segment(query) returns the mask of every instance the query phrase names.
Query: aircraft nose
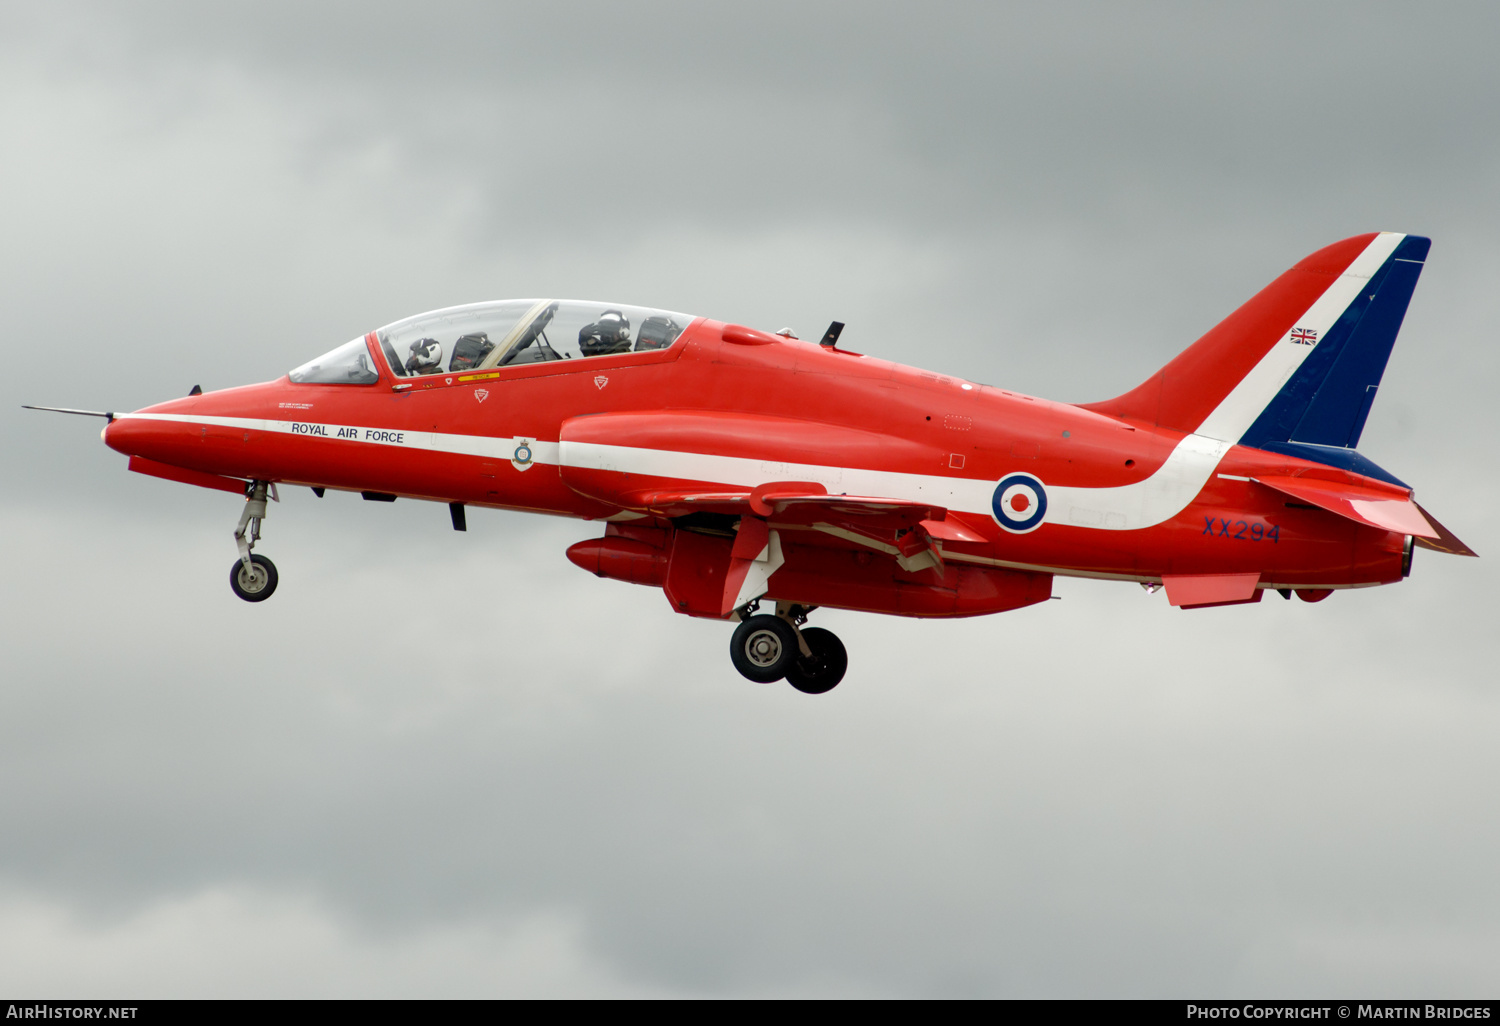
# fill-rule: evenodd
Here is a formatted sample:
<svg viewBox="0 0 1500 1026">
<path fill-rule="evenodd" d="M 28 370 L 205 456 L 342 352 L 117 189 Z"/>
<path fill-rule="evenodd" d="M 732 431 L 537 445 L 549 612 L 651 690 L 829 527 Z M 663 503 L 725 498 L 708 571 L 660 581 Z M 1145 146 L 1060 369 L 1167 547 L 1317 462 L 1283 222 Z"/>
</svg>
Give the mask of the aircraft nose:
<svg viewBox="0 0 1500 1026">
<path fill-rule="evenodd" d="M 161 440 L 160 436 L 166 433 L 163 429 L 174 426 L 136 418 L 128 414 L 121 414 L 106 425 L 101 433 L 101 438 L 108 447 L 128 456 L 141 456 L 153 458 Z"/>
<path fill-rule="evenodd" d="M 101 437 L 106 445 L 123 454 L 179 465 L 191 457 L 198 430 L 194 425 L 168 419 L 158 419 L 149 415 L 145 410 L 132 414 L 118 414 L 103 430 Z"/>
</svg>

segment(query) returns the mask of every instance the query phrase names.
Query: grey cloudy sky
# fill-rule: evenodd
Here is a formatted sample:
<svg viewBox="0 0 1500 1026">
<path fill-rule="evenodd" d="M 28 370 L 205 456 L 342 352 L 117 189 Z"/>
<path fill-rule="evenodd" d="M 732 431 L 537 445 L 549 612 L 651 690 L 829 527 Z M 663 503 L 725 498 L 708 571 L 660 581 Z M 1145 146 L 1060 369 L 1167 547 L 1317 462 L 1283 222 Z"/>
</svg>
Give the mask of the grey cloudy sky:
<svg viewBox="0 0 1500 1026">
<path fill-rule="evenodd" d="M 820 612 L 851 648 L 850 677 L 823 699 L 742 681 L 727 665 L 727 629 L 673 615 L 658 592 L 588 577 L 562 556 L 597 526 L 481 511 L 456 535 L 440 506 L 287 494 L 265 525 L 282 587 L 262 608 L 229 593 L 236 499 L 129 474 L 87 421 L 23 412 L 21 402 L 129 410 L 188 391 L 267 379 L 371 327 L 426 308 L 513 295 L 597 296 L 813 334 L 840 318 L 852 348 L 1057 399 L 1088 401 L 1126 391 L 1282 270 L 1318 246 L 1369 229 L 1430 234 L 1435 244 L 1362 445 L 1473 547 L 1497 555 L 1495 294 L 1500 267 L 1500 19 L 1492 5 L 1268 4 L 298 4 L 54 3 L 0 7 L 0 432 L 0 652 L 0 991 L 44 995 L 1482 995 L 1500 986 L 1496 562 L 1419 554 L 1409 582 L 1330 599 L 1182 613 L 1133 586 L 1059 580 L 1059 603 L 953 624 Z"/>
</svg>

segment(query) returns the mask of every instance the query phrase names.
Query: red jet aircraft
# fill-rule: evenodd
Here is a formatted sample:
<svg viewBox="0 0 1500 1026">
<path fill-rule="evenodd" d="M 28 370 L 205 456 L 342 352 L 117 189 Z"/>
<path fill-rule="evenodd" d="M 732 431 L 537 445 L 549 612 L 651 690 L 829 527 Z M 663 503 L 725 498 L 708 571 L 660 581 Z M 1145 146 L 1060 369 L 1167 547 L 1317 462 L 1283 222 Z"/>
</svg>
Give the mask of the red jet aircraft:
<svg viewBox="0 0 1500 1026">
<path fill-rule="evenodd" d="M 837 321 L 818 343 L 667 311 L 559 299 L 490 302 L 424 313 L 359 337 L 271 382 L 181 398 L 109 418 L 101 437 L 141 473 L 245 495 L 230 585 L 242 600 L 262 602 L 277 588 L 277 568 L 253 549 L 277 484 L 360 492 L 365 500 L 423 499 L 448 503 L 454 529 L 465 530 L 467 504 L 603 521 L 604 536 L 571 546 L 567 557 L 593 574 L 661 588 L 674 611 L 737 623 L 730 656 L 743 676 L 825 693 L 845 675 L 847 653 L 832 632 L 802 625 L 820 605 L 925 618 L 995 613 L 1048 600 L 1054 574 L 1138 582 L 1183 609 L 1256 602 L 1267 589 L 1317 602 L 1336 590 L 1397 582 L 1409 573 L 1414 545 L 1456 554 L 1474 554 L 1413 501 L 1412 489 L 1355 449 L 1430 244 L 1427 238 L 1384 232 L 1349 238 L 1316 252 L 1285 273 L 1137 388 L 1109 402 L 1060 404 L 839 349 Z"/>
</svg>

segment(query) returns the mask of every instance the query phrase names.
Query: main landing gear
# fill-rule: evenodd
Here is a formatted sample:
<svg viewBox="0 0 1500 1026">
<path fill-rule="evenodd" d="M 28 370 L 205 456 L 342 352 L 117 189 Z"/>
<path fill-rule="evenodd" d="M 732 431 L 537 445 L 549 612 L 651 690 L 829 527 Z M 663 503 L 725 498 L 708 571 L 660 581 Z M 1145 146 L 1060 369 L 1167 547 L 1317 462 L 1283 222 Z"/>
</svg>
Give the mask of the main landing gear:
<svg viewBox="0 0 1500 1026">
<path fill-rule="evenodd" d="M 234 535 L 241 556 L 231 568 L 230 580 L 231 588 L 238 597 L 248 602 L 262 602 L 274 593 L 278 583 L 278 572 L 271 560 L 251 551 L 260 538 L 261 522 L 267 514 L 266 505 L 268 490 L 272 498 L 276 498 L 274 486 L 264 481 L 254 481 L 247 491 L 245 505 Z"/>
<path fill-rule="evenodd" d="M 809 694 L 821 694 L 831 690 L 842 680 L 847 668 L 847 653 L 841 641 L 830 631 L 820 628 L 801 628 L 810 610 L 795 604 L 777 603 L 775 615 L 751 615 L 759 606 L 752 602 L 742 610 L 742 620 L 731 638 L 731 659 L 736 669 L 745 677 L 755 682 L 772 682 L 785 678 L 796 690 Z"/>
</svg>

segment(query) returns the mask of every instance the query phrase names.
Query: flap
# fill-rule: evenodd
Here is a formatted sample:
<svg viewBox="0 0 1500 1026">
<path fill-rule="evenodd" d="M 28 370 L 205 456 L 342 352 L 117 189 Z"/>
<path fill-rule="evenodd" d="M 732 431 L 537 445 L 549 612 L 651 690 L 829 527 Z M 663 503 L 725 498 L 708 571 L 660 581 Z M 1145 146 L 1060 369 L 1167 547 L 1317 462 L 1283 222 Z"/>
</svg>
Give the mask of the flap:
<svg viewBox="0 0 1500 1026">
<path fill-rule="evenodd" d="M 853 521 L 867 527 L 880 526 L 910 526 L 927 520 L 942 521 L 948 513 L 945 508 L 919 502 L 879 497 L 839 495 L 796 495 L 767 495 L 765 502 L 773 509 L 772 517 L 776 522 L 807 523 L 822 521 Z"/>
<path fill-rule="evenodd" d="M 944 541 L 968 543 L 984 543 L 989 541 L 984 535 L 959 521 L 951 518 L 943 520 L 922 520 L 921 525 L 931 537 Z"/>
<path fill-rule="evenodd" d="M 747 511 L 751 493 L 746 491 L 649 490 L 610 495 L 607 501 L 623 507 L 666 517 L 682 516 L 697 512 L 711 512 L 740 515 Z"/>
<path fill-rule="evenodd" d="M 1432 539 L 1441 537 L 1409 496 L 1373 487 L 1298 477 L 1267 476 L 1252 478 L 1255 482 L 1358 523 L 1382 530 Z"/>
<path fill-rule="evenodd" d="M 803 482 L 779 482 L 762 485 L 751 491 L 691 490 L 649 490 L 618 495 L 614 500 L 627 507 L 669 517 L 704 511 L 765 517 L 779 524 L 797 525 L 831 521 L 857 523 L 867 528 L 897 528 L 925 521 L 939 522 L 934 537 L 944 537 L 946 509 L 926 503 L 870 496 L 828 495 L 819 484 Z M 983 539 L 969 530 L 954 526 L 955 540 Z"/>
</svg>

